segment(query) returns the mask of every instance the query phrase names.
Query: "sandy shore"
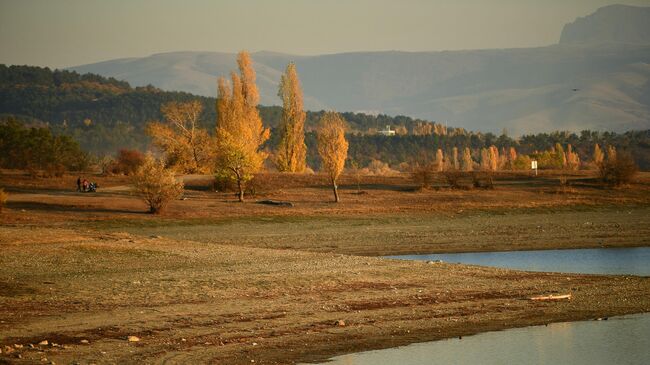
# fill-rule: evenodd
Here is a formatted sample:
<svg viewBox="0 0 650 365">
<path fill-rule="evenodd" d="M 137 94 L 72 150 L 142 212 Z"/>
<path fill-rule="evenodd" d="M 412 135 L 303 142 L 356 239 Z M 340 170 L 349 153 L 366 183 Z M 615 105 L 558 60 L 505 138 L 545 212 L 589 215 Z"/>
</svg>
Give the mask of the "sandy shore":
<svg viewBox="0 0 650 365">
<path fill-rule="evenodd" d="M 650 278 L 531 273 L 441 263 L 409 262 L 367 257 L 226 245 L 115 233 L 84 232 L 46 228 L 5 227 L 0 230 L 0 342 L 3 352 L 0 359 L 11 361 L 53 361 L 57 363 L 126 363 L 159 362 L 174 363 L 205 362 L 235 364 L 281 364 L 324 359 L 336 354 L 387 347 L 498 329 L 650 311 Z M 532 295 L 573 294 L 572 301 L 538 302 L 528 300 Z M 128 342 L 127 336 L 138 336 L 139 342 Z M 37 345 L 46 339 L 49 345 Z"/>
</svg>

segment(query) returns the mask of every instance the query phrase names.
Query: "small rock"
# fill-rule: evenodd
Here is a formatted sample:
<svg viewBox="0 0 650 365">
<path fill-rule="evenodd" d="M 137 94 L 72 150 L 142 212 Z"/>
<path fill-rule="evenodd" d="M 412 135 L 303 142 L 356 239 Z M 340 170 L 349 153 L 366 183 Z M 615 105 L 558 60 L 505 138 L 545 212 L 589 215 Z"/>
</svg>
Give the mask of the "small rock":
<svg viewBox="0 0 650 365">
<path fill-rule="evenodd" d="M 87 339 L 83 339 L 79 342 L 82 344 L 89 344 L 89 341 Z"/>
<path fill-rule="evenodd" d="M 23 345 L 19 344 L 14 344 L 14 347 L 18 349 L 23 348 Z"/>
<path fill-rule="evenodd" d="M 46 340 L 42 340 L 44 341 L 39 342 L 39 345 L 45 346 L 49 344 L 50 343 Z"/>
<path fill-rule="evenodd" d="M 253 346 L 257 346 L 258 344 L 255 342 L 252 343 Z"/>
<path fill-rule="evenodd" d="M 342 327 L 346 326 L 346 324 L 344 320 L 339 320 L 336 322 L 336 326 Z"/>
<path fill-rule="evenodd" d="M 128 336 L 127 339 L 130 342 L 136 342 L 141 341 L 139 340 L 141 339 L 136 336 Z"/>
</svg>

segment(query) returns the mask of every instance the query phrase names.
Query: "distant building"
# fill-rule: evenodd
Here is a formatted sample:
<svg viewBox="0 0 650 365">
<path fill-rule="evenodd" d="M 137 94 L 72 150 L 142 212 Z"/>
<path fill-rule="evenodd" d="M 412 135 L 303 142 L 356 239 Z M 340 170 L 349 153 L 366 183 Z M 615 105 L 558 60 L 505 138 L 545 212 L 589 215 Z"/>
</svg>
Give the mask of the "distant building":
<svg viewBox="0 0 650 365">
<path fill-rule="evenodd" d="M 383 130 L 378 131 L 379 134 L 386 136 L 393 136 L 396 134 L 395 130 L 391 130 L 390 125 L 387 125 L 385 129 Z"/>
</svg>

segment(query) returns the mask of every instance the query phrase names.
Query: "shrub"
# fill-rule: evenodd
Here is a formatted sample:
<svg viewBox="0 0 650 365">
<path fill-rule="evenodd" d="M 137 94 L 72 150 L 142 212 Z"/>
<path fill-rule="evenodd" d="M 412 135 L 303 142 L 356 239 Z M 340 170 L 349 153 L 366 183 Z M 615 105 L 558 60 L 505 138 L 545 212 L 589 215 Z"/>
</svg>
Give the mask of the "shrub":
<svg viewBox="0 0 650 365">
<path fill-rule="evenodd" d="M 0 212 L 2 212 L 3 207 L 5 204 L 8 198 L 8 193 L 5 192 L 4 189 L 0 188 Z"/>
<path fill-rule="evenodd" d="M 482 172 L 476 172 L 472 173 L 472 183 L 475 188 L 492 189 L 494 188 L 493 181 L 493 174 L 489 171 Z"/>
<path fill-rule="evenodd" d="M 638 168 L 633 158 L 629 153 L 623 152 L 619 152 L 610 158 L 608 158 L 599 164 L 599 171 L 601 179 L 606 183 L 618 186 L 630 183 L 638 171 Z"/>
<path fill-rule="evenodd" d="M 133 181 L 136 193 L 142 197 L 149 206 L 149 212 L 155 214 L 161 213 L 169 201 L 177 198 L 183 193 L 183 183 L 176 180 L 173 172 L 165 167 L 163 162 L 155 160 L 151 155 L 147 155 L 142 164 L 137 170 L 133 176 Z"/>
<path fill-rule="evenodd" d="M 448 185 L 453 189 L 457 189 L 461 188 L 460 182 L 464 174 L 462 171 L 454 169 L 450 170 L 447 170 L 443 172 L 442 173 Z"/>
<path fill-rule="evenodd" d="M 118 151 L 118 155 L 112 168 L 111 167 L 111 172 L 115 174 L 133 175 L 136 171 L 143 163 L 145 158 L 142 152 L 135 150 L 122 149 Z"/>
<path fill-rule="evenodd" d="M 414 164 L 411 170 L 411 180 L 416 184 L 422 189 L 426 189 L 430 187 L 434 181 L 435 175 L 436 165 L 432 163 L 425 163 L 421 164 Z"/>
</svg>

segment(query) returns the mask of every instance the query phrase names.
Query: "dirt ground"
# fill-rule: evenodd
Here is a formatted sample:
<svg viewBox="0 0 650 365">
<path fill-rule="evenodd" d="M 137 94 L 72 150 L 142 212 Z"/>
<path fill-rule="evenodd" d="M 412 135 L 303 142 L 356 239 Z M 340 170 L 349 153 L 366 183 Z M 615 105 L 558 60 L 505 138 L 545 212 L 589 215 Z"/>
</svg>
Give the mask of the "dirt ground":
<svg viewBox="0 0 650 365">
<path fill-rule="evenodd" d="M 604 188 L 582 173 L 570 178 L 570 186 L 559 186 L 557 176 L 500 176 L 494 190 L 418 190 L 404 177 L 365 177 L 358 192 L 352 179 L 344 180 L 341 204 L 330 203 L 331 192 L 318 176 L 269 174 L 259 180 L 255 195 L 244 204 L 236 203 L 233 194 L 213 192 L 208 177 L 187 177 L 184 200 L 174 201 L 163 216 L 149 216 L 143 203 L 130 193 L 126 177 L 98 177 L 99 193 L 75 193 L 74 176 L 36 181 L 19 174 L 0 174 L 0 183 L 11 195 L 0 219 L 0 361 L 22 363 L 162 363 L 279 364 L 322 360 L 338 354 L 471 334 L 491 330 L 650 311 L 650 278 L 522 272 L 444 263 L 409 262 L 370 257 L 389 254 L 614 246 L 648 246 L 650 242 L 650 179 L 647 174 L 625 189 Z M 528 300 L 533 295 L 572 293 L 571 301 L 537 302 Z M 294 207 L 266 206 L 255 202 L 264 199 L 291 201 Z M 128 342 L 127 336 L 138 336 L 139 342 Z"/>
</svg>

